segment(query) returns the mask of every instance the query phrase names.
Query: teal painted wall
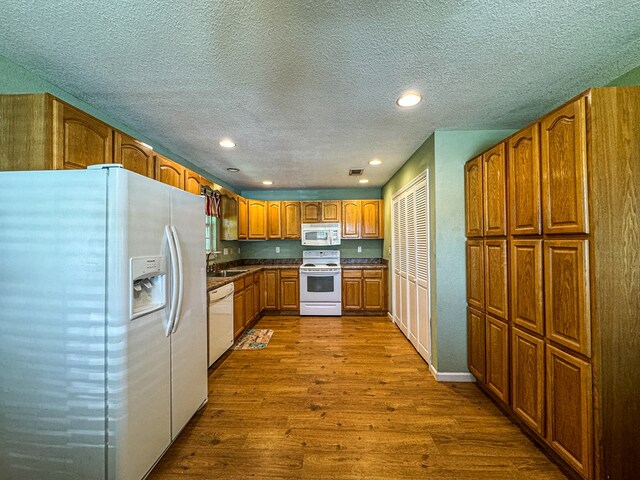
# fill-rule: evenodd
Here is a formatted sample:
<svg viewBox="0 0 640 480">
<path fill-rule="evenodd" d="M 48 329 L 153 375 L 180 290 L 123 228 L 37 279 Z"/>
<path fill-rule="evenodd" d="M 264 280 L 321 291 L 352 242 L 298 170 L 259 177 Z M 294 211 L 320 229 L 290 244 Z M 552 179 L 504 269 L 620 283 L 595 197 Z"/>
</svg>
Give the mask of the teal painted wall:
<svg viewBox="0 0 640 480">
<path fill-rule="evenodd" d="M 237 193 L 237 189 L 193 164 L 188 160 L 172 152 L 158 143 L 153 139 L 147 137 L 129 127 L 121 121 L 110 116 L 53 84 L 32 73 L 5 57 L 0 56 L 0 94 L 39 93 L 49 93 L 99 119 L 115 128 L 124 132 L 152 146 L 155 151 L 173 160 L 223 186 Z"/>
<path fill-rule="evenodd" d="M 613 80 L 608 86 L 635 86 L 640 85 L 640 65 L 634 69 Z"/>
<path fill-rule="evenodd" d="M 341 253 L 341 258 L 380 258 L 382 244 L 382 240 L 342 240 L 341 246 L 329 247 L 308 247 L 302 246 L 300 240 L 269 240 L 267 241 L 242 241 L 238 242 L 241 249 L 241 257 L 244 259 L 263 259 L 286 258 L 302 258 L 302 250 L 308 250 L 339 249 Z M 357 251 L 358 246 L 362 247 L 362 253 Z M 280 247 L 280 253 L 275 252 L 276 247 Z"/>
<path fill-rule="evenodd" d="M 241 195 L 246 198 L 261 200 L 289 200 L 293 201 L 316 200 L 329 200 L 378 199 L 382 198 L 381 193 L 381 188 L 365 188 L 356 187 L 352 188 L 332 189 L 298 189 L 276 190 L 252 190 L 242 191 Z"/>
</svg>

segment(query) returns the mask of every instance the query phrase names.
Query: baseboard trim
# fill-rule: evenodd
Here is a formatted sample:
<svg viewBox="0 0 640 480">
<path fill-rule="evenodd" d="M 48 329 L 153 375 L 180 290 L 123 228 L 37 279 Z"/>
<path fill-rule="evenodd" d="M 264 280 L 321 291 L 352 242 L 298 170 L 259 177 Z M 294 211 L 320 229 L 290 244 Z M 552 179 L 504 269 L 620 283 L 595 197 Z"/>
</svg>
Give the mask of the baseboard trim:
<svg viewBox="0 0 640 480">
<path fill-rule="evenodd" d="M 462 372 L 439 372 L 432 366 L 434 365 L 429 365 L 429 369 L 434 378 L 439 382 L 475 382 L 476 380 L 474 376 L 470 373 Z"/>
<path fill-rule="evenodd" d="M 393 314 L 392 316 L 391 312 L 387 312 L 387 316 L 392 323 L 393 323 Z"/>
</svg>

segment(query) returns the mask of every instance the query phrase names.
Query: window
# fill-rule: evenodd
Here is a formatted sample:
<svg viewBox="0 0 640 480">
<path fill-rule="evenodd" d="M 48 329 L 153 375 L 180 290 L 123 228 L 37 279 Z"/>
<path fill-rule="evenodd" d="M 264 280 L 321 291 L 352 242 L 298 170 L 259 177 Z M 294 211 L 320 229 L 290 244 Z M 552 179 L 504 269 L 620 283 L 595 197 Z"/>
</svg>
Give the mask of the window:
<svg viewBox="0 0 640 480">
<path fill-rule="evenodd" d="M 212 216 L 205 216 L 205 250 L 208 252 L 212 252 L 216 250 L 217 246 L 217 218 Z"/>
</svg>

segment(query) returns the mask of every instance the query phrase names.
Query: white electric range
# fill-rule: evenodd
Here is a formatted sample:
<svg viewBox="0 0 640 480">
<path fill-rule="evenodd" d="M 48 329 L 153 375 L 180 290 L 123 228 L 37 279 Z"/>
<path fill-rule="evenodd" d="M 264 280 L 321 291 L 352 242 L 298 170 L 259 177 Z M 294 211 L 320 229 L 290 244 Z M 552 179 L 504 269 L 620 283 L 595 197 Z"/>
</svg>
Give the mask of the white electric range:
<svg viewBox="0 0 640 480">
<path fill-rule="evenodd" d="M 300 269 L 300 315 L 313 316 L 340 316 L 342 311 L 341 292 L 341 277 L 340 250 L 304 250 L 303 255 L 303 263 Z"/>
</svg>

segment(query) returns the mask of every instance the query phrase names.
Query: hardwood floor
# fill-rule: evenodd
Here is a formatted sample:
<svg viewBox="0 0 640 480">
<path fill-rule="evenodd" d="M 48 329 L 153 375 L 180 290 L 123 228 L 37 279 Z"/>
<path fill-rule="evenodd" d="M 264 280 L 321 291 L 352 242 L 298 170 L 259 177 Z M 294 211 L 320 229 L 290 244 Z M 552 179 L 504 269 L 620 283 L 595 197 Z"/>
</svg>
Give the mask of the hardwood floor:
<svg viewBox="0 0 640 480">
<path fill-rule="evenodd" d="M 395 326 L 385 317 L 264 317 L 255 327 L 275 330 L 266 350 L 233 351 L 209 374 L 209 403 L 195 416 L 149 476 L 149 480 L 266 478 L 275 479 L 513 479 L 566 479 L 553 463 L 472 384 L 437 383 L 432 377 L 427 366 Z"/>
</svg>

